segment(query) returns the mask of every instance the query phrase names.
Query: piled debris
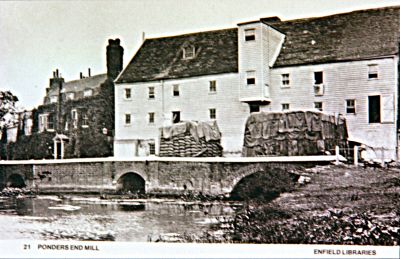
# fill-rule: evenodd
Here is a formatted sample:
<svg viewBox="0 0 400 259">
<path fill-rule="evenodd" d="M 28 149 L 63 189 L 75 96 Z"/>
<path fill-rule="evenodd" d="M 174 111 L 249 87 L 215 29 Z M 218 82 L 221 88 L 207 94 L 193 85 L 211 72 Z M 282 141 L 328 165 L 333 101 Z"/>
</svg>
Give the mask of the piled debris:
<svg viewBox="0 0 400 259">
<path fill-rule="evenodd" d="M 215 157 L 222 156 L 223 150 L 220 142 L 221 138 L 221 134 L 217 125 L 216 122 L 212 122 L 208 123 L 204 122 L 181 122 L 168 127 L 164 127 L 160 129 L 160 133 L 161 137 L 160 142 L 160 156 L 165 157 Z"/>
<path fill-rule="evenodd" d="M 11 197 L 25 195 L 32 195 L 33 193 L 33 191 L 27 188 L 22 188 L 6 187 L 0 192 L 0 196 L 3 197 Z"/>
<path fill-rule="evenodd" d="M 332 153 L 335 149 L 335 145 L 344 148 L 347 146 L 347 129 L 345 119 L 341 116 L 337 117 L 319 112 L 309 111 L 289 111 L 287 112 L 265 112 L 253 113 L 246 122 L 244 139 L 243 156 L 291 156 L 314 155 Z"/>
</svg>

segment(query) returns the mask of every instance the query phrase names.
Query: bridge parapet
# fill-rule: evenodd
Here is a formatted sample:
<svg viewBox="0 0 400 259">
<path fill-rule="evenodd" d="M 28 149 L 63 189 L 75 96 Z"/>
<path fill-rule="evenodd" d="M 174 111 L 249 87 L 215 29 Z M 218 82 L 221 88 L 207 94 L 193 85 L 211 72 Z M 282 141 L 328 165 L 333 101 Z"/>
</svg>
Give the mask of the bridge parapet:
<svg viewBox="0 0 400 259">
<path fill-rule="evenodd" d="M 144 188 L 146 193 L 159 194 L 181 194 L 189 191 L 206 195 L 224 195 L 229 194 L 240 180 L 254 173 L 261 172 L 267 173 L 273 168 L 287 168 L 300 165 L 313 165 L 335 161 L 335 156 L 305 156 L 301 157 L 262 157 L 230 158 L 166 158 L 152 157 L 124 160 L 109 158 L 81 159 L 49 160 L 7 161 L 0 161 L 0 186 L 4 187 L 11 174 L 18 174 L 25 180 L 28 187 L 35 188 L 42 192 L 94 192 L 98 193 L 109 192 L 116 192 L 122 183 L 118 181 L 125 175 L 130 173 L 138 175 L 143 179 L 145 184 Z"/>
</svg>

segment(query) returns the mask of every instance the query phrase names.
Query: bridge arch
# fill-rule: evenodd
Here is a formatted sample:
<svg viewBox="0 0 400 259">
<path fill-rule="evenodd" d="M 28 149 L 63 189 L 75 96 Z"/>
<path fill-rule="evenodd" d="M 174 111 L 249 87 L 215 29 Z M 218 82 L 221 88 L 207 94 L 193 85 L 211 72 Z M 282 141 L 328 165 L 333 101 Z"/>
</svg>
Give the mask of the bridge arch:
<svg viewBox="0 0 400 259">
<path fill-rule="evenodd" d="M 146 190 L 145 191 L 145 187 L 146 183 L 144 178 L 139 174 L 135 172 L 128 172 L 123 174 L 118 178 L 117 183 L 117 189 L 116 187 L 117 192 L 124 193 L 140 194 L 144 194 Z"/>
<path fill-rule="evenodd" d="M 10 175 L 9 175 L 6 182 L 6 186 L 9 187 L 19 188 L 23 188 L 27 186 L 25 182 L 24 177 L 19 174 L 15 173 Z"/>
<path fill-rule="evenodd" d="M 230 194 L 230 198 L 236 200 L 252 200 L 254 199 L 266 201 L 270 201 L 278 197 L 281 193 L 291 191 L 295 183 L 295 179 L 294 175 L 287 170 L 287 168 L 274 167 L 275 168 L 266 168 L 262 170 L 254 170 L 246 174 L 241 175 L 235 178 L 231 186 Z"/>
</svg>

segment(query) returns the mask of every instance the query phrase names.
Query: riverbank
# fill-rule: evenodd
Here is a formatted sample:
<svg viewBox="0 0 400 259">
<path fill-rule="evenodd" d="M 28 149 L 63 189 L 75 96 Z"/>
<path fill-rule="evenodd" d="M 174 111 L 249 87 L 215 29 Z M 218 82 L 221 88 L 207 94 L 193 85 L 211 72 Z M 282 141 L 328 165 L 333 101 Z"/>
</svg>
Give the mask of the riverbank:
<svg viewBox="0 0 400 259">
<path fill-rule="evenodd" d="M 308 179 L 308 184 L 303 183 L 290 192 L 281 194 L 278 198 L 269 203 L 249 202 L 245 209 L 235 217 L 227 241 L 249 243 L 312 244 L 347 244 L 370 245 L 400 245 L 400 168 L 385 169 L 375 168 L 363 168 L 343 165 L 339 166 L 330 165 L 303 170 L 302 175 Z"/>
</svg>

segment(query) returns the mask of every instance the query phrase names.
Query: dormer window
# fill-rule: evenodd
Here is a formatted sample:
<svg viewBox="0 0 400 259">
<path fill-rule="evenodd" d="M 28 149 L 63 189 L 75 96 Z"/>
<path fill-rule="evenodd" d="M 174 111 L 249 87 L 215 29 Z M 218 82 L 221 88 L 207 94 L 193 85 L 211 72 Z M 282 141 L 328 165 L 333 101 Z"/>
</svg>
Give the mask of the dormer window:
<svg viewBox="0 0 400 259">
<path fill-rule="evenodd" d="M 245 41 L 254 41 L 255 39 L 255 29 L 246 29 L 245 32 Z"/>
<path fill-rule="evenodd" d="M 185 47 L 183 47 L 183 59 L 191 59 L 195 57 L 195 47 L 193 45 L 189 45 Z"/>
<path fill-rule="evenodd" d="M 84 92 L 84 97 L 89 97 L 93 95 L 93 90 L 91 89 L 85 89 Z"/>
<path fill-rule="evenodd" d="M 74 100 L 75 94 L 76 93 L 70 92 L 66 94 L 66 99 L 69 100 Z"/>
<path fill-rule="evenodd" d="M 58 97 L 56 96 L 50 96 L 50 103 L 56 103 L 58 101 Z"/>
</svg>

